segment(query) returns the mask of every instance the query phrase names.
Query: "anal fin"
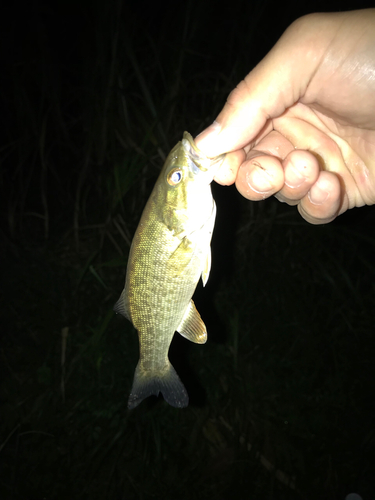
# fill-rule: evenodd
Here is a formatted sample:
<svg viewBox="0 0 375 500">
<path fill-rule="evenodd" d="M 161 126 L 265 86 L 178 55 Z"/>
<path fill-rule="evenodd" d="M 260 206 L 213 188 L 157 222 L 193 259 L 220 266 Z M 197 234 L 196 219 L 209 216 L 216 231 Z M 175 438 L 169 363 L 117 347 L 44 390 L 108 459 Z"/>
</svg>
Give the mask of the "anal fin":
<svg viewBox="0 0 375 500">
<path fill-rule="evenodd" d="M 206 327 L 197 310 L 195 306 L 193 301 L 191 300 L 187 308 L 184 316 L 177 330 L 180 334 L 192 342 L 200 344 L 204 344 L 207 340 L 207 332 Z"/>
</svg>

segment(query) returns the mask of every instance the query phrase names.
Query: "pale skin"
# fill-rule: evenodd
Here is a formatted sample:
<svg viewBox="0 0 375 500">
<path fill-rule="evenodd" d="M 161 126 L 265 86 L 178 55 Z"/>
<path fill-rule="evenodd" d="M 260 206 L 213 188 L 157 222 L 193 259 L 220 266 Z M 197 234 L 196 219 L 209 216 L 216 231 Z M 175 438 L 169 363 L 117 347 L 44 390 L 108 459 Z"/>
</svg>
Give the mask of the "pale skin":
<svg viewBox="0 0 375 500">
<path fill-rule="evenodd" d="M 235 182 L 238 190 L 244 197 L 256 201 L 275 195 L 279 200 L 298 207 L 300 214 L 311 224 L 326 224 L 350 208 L 375 204 L 375 8 L 357 11 L 323 14 L 310 14 L 299 19 L 290 26 L 267 55 L 230 94 L 224 107 L 214 123 L 197 137 L 196 144 L 206 156 L 211 157 L 227 152 L 226 158 L 214 179 L 219 183 L 227 186 Z"/>
</svg>

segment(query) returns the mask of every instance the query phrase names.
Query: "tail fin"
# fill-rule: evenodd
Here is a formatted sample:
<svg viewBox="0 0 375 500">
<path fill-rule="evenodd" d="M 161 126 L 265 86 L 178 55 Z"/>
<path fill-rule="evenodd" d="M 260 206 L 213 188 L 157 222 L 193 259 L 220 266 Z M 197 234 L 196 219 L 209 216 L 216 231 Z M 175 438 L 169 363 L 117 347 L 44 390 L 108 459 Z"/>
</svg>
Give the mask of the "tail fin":
<svg viewBox="0 0 375 500">
<path fill-rule="evenodd" d="M 172 365 L 168 362 L 167 368 L 161 372 L 147 372 L 140 367 L 140 362 L 136 367 L 132 389 L 128 402 L 128 408 L 132 409 L 139 405 L 142 400 L 152 395 L 158 396 L 160 391 L 167 403 L 176 408 L 182 408 L 187 406 L 189 400 L 187 392 L 185 388 Z"/>
</svg>

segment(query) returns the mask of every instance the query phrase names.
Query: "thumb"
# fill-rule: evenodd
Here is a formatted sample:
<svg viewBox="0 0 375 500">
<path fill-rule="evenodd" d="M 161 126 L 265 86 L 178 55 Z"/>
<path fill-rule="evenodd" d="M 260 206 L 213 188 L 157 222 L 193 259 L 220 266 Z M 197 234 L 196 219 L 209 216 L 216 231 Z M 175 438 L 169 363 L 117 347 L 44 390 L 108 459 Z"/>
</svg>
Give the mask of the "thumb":
<svg viewBox="0 0 375 500">
<path fill-rule="evenodd" d="M 233 151 L 242 148 L 256 138 L 268 120 L 279 116 L 303 96 L 327 46 L 330 30 L 330 15 L 312 14 L 299 19 L 290 26 L 267 55 L 238 85 L 230 94 L 224 107 L 213 124 L 201 133 L 196 140 L 197 145 L 207 157 L 213 157 L 225 152 Z"/>
</svg>

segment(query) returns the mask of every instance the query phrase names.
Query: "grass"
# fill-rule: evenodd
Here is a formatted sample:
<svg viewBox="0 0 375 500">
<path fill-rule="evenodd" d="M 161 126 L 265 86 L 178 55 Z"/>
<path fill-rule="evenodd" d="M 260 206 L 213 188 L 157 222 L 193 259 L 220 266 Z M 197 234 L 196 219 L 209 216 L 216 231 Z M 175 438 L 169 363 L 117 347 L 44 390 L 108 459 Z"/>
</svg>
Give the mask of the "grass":
<svg viewBox="0 0 375 500">
<path fill-rule="evenodd" d="M 138 355 L 138 339 L 131 325 L 111 311 L 122 289 L 131 238 L 163 160 L 185 129 L 195 134 L 214 118 L 229 91 L 260 57 L 255 41 L 262 40 L 264 52 L 271 43 L 256 27 L 263 14 L 261 4 L 240 5 L 253 24 L 246 31 L 246 16 L 240 16 L 238 30 L 228 30 L 230 21 L 221 17 L 213 25 L 207 4 L 187 3 L 152 22 L 157 13 L 144 14 L 119 2 L 79 5 L 71 45 L 59 43 L 69 5 L 34 13 L 48 44 L 31 44 L 9 63 L 10 84 L 5 89 L 6 116 L 9 124 L 1 152 L 2 262 L 2 303 L 0 489 L 0 498 L 16 500 L 51 499 L 245 498 L 268 499 L 341 499 L 354 490 L 366 500 L 374 496 L 374 421 L 371 400 L 374 376 L 374 255 L 373 211 L 362 209 L 326 227 L 313 227 L 302 221 L 294 209 L 272 200 L 254 204 L 242 199 L 233 188 L 213 187 L 219 210 L 213 243 L 213 270 L 205 290 L 199 285 L 194 300 L 208 327 L 209 342 L 204 346 L 194 345 L 176 335 L 169 353 L 190 394 L 189 408 L 179 411 L 152 397 L 130 412 L 126 404 Z M 240 59 L 237 54 L 244 45 L 250 48 Z"/>
</svg>

